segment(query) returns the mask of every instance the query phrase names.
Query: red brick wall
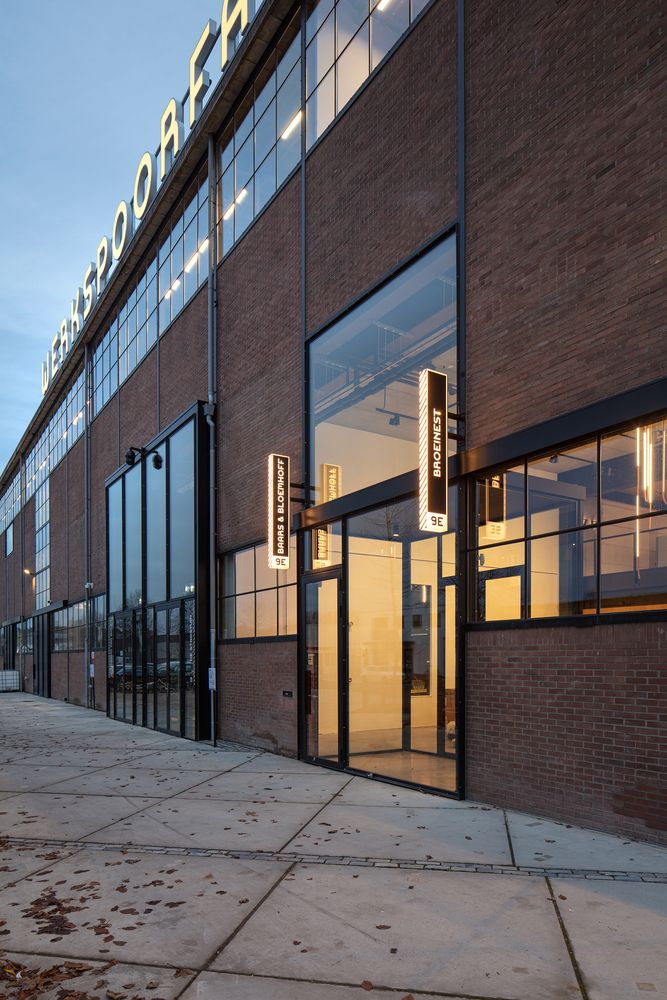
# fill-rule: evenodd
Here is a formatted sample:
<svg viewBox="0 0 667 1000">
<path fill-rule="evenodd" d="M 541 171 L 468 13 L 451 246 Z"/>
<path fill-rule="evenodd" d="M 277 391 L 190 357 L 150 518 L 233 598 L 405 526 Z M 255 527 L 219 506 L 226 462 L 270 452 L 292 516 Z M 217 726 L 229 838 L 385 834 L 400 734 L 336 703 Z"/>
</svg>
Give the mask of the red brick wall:
<svg viewBox="0 0 667 1000">
<path fill-rule="evenodd" d="M 125 453 L 129 447 L 142 447 L 158 433 L 157 410 L 157 352 L 155 348 L 140 364 L 123 384 L 120 389 L 120 458 L 123 463 Z"/>
<path fill-rule="evenodd" d="M 667 845 L 667 728 L 667 623 L 623 624 L 472 632 L 467 637 L 466 703 L 467 795 L 472 798 Z"/>
<path fill-rule="evenodd" d="M 266 537 L 266 456 L 273 451 L 291 455 L 294 481 L 301 479 L 301 406 L 302 352 L 300 309 L 299 177 L 293 179 L 221 266 L 218 277 L 219 288 L 225 292 L 219 295 L 219 417 L 218 430 L 219 548 L 228 549 Z"/>
<path fill-rule="evenodd" d="M 72 603 L 84 597 L 86 577 L 85 554 L 85 499 L 84 458 L 85 442 L 82 437 L 67 454 L 67 466 L 68 485 L 67 494 L 67 514 L 69 529 L 68 560 L 68 596 Z"/>
<path fill-rule="evenodd" d="M 106 592 L 106 502 L 104 480 L 119 467 L 120 462 L 118 440 L 118 399 L 112 399 L 96 418 L 91 427 L 90 462 L 91 514 L 91 551 L 93 594 L 100 594 Z"/>
<path fill-rule="evenodd" d="M 218 697 L 218 728 L 220 737 L 279 753 L 297 756 L 297 701 L 296 694 L 297 676 L 296 667 L 297 657 L 296 642 L 224 644 L 219 650 L 222 677 Z M 294 698 L 283 697 L 282 690 L 293 690 Z"/>
<path fill-rule="evenodd" d="M 207 345 L 208 341 L 207 304 L 207 285 L 199 291 L 160 339 L 159 344 L 160 386 L 160 428 L 164 428 L 197 400 L 207 398 Z"/>
<path fill-rule="evenodd" d="M 487 0 L 466 4 L 466 119 L 468 446 L 473 446 L 661 376 L 656 362 L 664 348 L 667 285 L 660 248 L 666 225 L 667 192 L 664 182 L 664 144 L 667 96 L 658 29 L 664 10 L 661 0 L 612 0 L 604 4 L 527 0 L 511 4 Z"/>
<path fill-rule="evenodd" d="M 66 652 L 51 652 L 51 697 L 58 700 L 67 700 L 69 696 L 68 655 Z"/>
<path fill-rule="evenodd" d="M 35 500 L 33 496 L 25 505 L 23 511 L 24 535 L 24 566 L 34 572 L 35 564 Z M 29 577 L 24 574 L 23 589 L 24 615 L 29 618 L 34 612 L 35 608 L 35 592 L 34 577 Z"/>
<path fill-rule="evenodd" d="M 65 458 L 51 473 L 49 481 L 49 536 L 50 558 L 50 599 L 53 603 L 68 599 L 68 540 L 69 530 L 67 506 L 67 462 Z"/>
<path fill-rule="evenodd" d="M 314 329 L 442 228 L 456 220 L 457 169 L 456 12 L 455 0 L 439 0 L 307 160 L 307 328 Z"/>
</svg>

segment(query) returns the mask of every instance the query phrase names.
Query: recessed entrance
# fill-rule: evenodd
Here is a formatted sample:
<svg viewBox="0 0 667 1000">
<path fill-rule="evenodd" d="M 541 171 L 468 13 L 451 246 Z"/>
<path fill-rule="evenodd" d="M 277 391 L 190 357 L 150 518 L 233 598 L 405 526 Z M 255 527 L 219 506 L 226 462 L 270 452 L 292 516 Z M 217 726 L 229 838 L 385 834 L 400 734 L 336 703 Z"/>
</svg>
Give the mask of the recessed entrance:
<svg viewBox="0 0 667 1000">
<path fill-rule="evenodd" d="M 457 792 L 455 534 L 429 535 L 417 530 L 416 500 L 410 499 L 375 509 L 313 531 L 305 551 L 315 553 L 303 578 L 303 752 L 306 757 L 331 765 L 450 792 Z M 324 551 L 328 561 L 340 560 L 337 567 L 318 567 L 324 560 L 315 558 Z M 316 536 L 325 530 L 330 534 L 326 544 Z"/>
</svg>

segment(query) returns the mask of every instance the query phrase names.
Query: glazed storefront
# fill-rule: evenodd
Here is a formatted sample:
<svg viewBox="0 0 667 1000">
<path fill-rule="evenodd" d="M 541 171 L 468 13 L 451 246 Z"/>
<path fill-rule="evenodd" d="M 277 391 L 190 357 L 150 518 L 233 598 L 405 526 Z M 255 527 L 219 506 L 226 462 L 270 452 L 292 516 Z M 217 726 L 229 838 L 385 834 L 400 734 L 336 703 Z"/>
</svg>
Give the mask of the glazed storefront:
<svg viewBox="0 0 667 1000">
<path fill-rule="evenodd" d="M 456 453 L 461 415 L 458 411 L 456 237 L 452 235 L 432 246 L 308 342 L 310 468 L 307 486 L 315 503 L 300 514 L 301 561 L 300 620 L 300 753 L 312 761 L 456 794 L 461 792 L 459 674 L 461 602 L 458 520 L 458 483 L 450 483 L 447 533 L 420 531 L 417 494 L 419 375 L 426 367 L 448 374 L 449 455 Z"/>
</svg>

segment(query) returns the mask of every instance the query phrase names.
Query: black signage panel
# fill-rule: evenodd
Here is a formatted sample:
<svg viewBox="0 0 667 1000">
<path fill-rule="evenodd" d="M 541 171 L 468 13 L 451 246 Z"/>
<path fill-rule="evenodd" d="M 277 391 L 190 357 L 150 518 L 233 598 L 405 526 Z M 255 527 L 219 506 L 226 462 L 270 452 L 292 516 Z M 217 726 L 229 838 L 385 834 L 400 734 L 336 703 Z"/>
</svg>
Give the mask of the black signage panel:
<svg viewBox="0 0 667 1000">
<path fill-rule="evenodd" d="M 270 569 L 289 570 L 290 536 L 290 457 L 272 453 L 268 458 L 268 563 Z"/>
<path fill-rule="evenodd" d="M 447 375 L 430 369 L 420 371 L 419 382 L 419 526 L 422 531 L 447 532 L 448 470 L 447 426 Z"/>
</svg>

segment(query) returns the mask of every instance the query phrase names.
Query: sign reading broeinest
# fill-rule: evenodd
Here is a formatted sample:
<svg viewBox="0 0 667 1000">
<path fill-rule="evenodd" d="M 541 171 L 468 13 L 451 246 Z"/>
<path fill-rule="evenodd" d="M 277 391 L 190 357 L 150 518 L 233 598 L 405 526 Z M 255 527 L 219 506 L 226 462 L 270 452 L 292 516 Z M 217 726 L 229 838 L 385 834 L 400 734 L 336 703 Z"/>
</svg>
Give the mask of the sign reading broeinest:
<svg viewBox="0 0 667 1000">
<path fill-rule="evenodd" d="M 447 532 L 448 470 L 447 426 L 447 375 L 430 369 L 420 371 L 419 380 L 419 522 L 420 531 Z"/>
<path fill-rule="evenodd" d="M 120 259 L 128 247 L 137 224 L 145 215 L 157 191 L 158 185 L 163 182 L 184 144 L 184 111 L 187 104 L 189 130 L 193 128 L 202 110 L 204 97 L 211 84 L 211 77 L 204 67 L 216 43 L 219 30 L 214 20 L 208 19 L 189 61 L 189 89 L 186 102 L 170 99 L 161 117 L 159 149 L 157 155 L 145 151 L 139 162 L 136 172 L 132 200 L 121 200 L 116 210 L 110 237 L 103 236 L 97 248 L 96 258 L 85 267 L 82 287 L 77 289 L 69 311 L 52 340 L 50 349 L 42 366 L 42 395 L 46 392 L 83 328 L 106 284 L 112 263 Z M 249 0 L 223 0 L 220 25 L 221 69 L 224 74 L 234 50 L 233 41 L 249 26 Z"/>
</svg>

